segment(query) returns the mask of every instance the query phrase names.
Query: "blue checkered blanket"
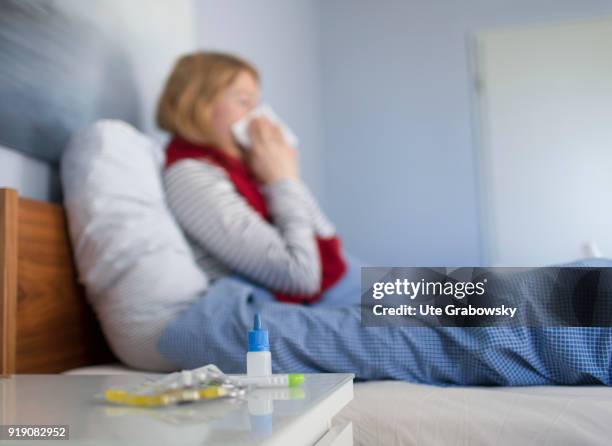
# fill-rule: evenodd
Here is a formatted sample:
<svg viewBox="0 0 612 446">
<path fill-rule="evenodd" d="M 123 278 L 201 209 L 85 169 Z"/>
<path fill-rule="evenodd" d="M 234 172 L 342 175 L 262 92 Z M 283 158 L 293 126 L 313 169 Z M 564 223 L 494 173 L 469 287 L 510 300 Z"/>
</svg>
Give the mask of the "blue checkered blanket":
<svg viewBox="0 0 612 446">
<path fill-rule="evenodd" d="M 254 314 L 260 311 L 263 325 L 269 330 L 274 373 L 351 372 L 359 379 L 368 380 L 393 379 L 434 384 L 486 385 L 612 384 L 612 327 L 565 327 L 545 328 L 523 327 L 362 327 L 360 319 L 360 285 L 359 268 L 353 267 L 342 281 L 328 292 L 319 304 L 307 307 L 276 302 L 267 291 L 236 277 L 228 277 L 215 282 L 204 297 L 199 299 L 166 328 L 158 344 L 159 352 L 179 367 L 193 368 L 212 362 L 228 373 L 245 373 L 247 332 L 252 326 Z"/>
</svg>

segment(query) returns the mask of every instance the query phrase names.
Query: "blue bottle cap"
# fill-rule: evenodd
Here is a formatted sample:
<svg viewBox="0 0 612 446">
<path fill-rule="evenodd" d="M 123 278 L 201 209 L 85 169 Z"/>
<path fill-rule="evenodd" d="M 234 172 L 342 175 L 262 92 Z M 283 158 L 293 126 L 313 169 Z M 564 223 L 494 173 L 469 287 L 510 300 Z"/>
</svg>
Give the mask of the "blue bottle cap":
<svg viewBox="0 0 612 446">
<path fill-rule="evenodd" d="M 262 329 L 261 318 L 259 313 L 256 313 L 254 319 L 254 325 L 253 330 L 248 332 L 248 351 L 253 352 L 270 351 L 269 342 L 269 338 L 267 330 Z"/>
</svg>

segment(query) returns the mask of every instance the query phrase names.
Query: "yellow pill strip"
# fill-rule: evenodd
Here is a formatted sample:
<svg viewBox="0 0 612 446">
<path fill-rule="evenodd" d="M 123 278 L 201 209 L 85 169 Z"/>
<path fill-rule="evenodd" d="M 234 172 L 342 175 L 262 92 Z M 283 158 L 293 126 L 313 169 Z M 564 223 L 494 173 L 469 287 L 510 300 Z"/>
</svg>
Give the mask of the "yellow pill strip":
<svg viewBox="0 0 612 446">
<path fill-rule="evenodd" d="M 220 386 L 208 386 L 202 388 L 182 389 L 170 390 L 158 393 L 136 393 L 121 389 L 115 388 L 107 389 L 104 394 L 106 401 L 116 404 L 139 407 L 159 407 L 184 402 L 191 402 L 201 400 L 207 400 L 220 398 L 228 395 L 228 389 Z"/>
</svg>

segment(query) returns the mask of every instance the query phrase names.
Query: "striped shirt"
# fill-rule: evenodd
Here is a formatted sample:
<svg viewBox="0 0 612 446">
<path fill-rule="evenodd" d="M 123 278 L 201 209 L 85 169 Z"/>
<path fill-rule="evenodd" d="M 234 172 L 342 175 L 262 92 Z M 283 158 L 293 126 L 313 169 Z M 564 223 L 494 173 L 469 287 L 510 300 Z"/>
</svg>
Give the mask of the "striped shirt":
<svg viewBox="0 0 612 446">
<path fill-rule="evenodd" d="M 274 225 L 267 221 L 247 203 L 245 199 L 235 188 L 224 169 L 205 160 L 183 159 L 166 168 L 163 176 L 168 204 L 185 233 L 194 253 L 198 264 L 209 277 L 211 282 L 228 274 L 237 273 L 267 288 L 290 294 L 313 294 L 319 291 L 321 283 L 321 267 L 315 235 L 322 237 L 334 237 L 335 230 L 304 183 L 299 180 L 286 179 L 263 186 L 262 190 Z"/>
</svg>

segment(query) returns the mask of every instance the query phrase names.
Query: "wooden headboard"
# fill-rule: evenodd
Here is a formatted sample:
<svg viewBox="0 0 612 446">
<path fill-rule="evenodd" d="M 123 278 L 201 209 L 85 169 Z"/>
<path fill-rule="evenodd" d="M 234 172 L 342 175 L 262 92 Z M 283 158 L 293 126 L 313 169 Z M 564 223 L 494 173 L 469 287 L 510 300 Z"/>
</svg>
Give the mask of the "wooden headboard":
<svg viewBox="0 0 612 446">
<path fill-rule="evenodd" d="M 54 204 L 19 197 L 17 191 L 10 189 L 0 189 L 0 375 L 4 376 L 16 373 L 57 373 L 76 367 L 117 361 L 110 352 L 94 314 L 86 301 L 83 288 L 78 283 L 67 228 L 66 218 L 62 207 Z"/>
</svg>

